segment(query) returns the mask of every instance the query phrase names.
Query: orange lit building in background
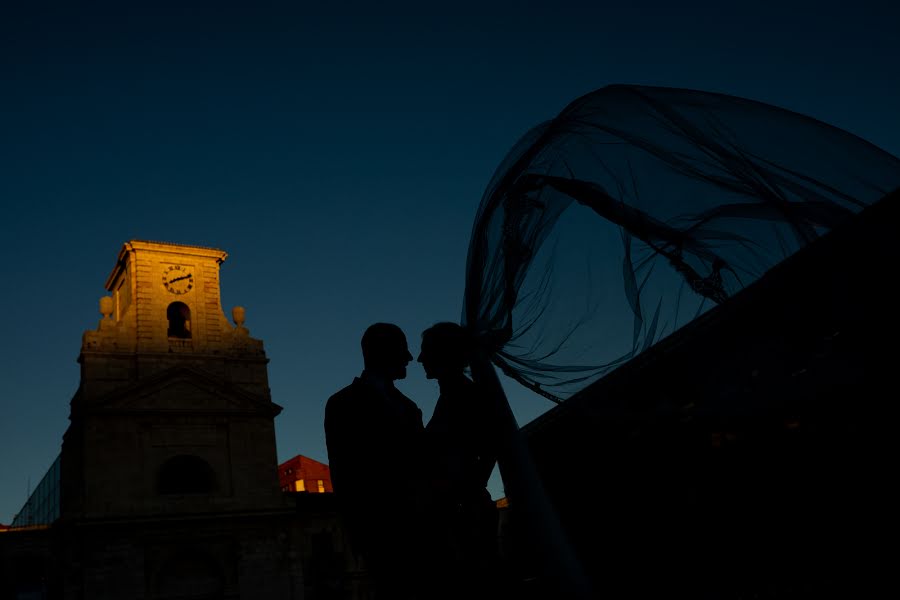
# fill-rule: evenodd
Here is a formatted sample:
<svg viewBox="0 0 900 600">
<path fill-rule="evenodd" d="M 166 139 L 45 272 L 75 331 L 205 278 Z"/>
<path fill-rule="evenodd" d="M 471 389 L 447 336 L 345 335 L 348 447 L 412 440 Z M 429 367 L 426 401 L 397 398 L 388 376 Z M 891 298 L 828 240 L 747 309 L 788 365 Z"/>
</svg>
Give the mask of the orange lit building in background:
<svg viewBox="0 0 900 600">
<path fill-rule="evenodd" d="M 281 489 L 286 492 L 332 493 L 333 491 L 328 465 L 322 463 L 301 455 L 298 455 L 279 465 L 278 472 Z"/>
</svg>

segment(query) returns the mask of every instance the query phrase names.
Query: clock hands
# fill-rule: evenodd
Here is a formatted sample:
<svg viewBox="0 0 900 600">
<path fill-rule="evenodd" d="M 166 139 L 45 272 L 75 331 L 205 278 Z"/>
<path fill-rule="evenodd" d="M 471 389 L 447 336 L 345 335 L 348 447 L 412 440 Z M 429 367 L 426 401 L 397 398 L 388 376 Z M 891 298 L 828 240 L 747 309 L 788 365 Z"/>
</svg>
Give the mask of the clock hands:
<svg viewBox="0 0 900 600">
<path fill-rule="evenodd" d="M 175 282 L 190 278 L 192 277 L 192 274 L 189 274 L 169 280 L 169 284 L 175 283 Z"/>
</svg>

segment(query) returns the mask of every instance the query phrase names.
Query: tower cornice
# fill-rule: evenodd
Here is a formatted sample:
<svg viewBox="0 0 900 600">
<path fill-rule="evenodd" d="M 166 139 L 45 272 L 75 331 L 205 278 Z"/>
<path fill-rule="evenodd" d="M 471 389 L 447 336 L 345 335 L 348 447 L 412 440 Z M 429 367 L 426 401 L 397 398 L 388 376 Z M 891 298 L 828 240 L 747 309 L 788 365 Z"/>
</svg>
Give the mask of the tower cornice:
<svg viewBox="0 0 900 600">
<path fill-rule="evenodd" d="M 106 290 L 111 291 L 114 283 L 125 266 L 127 255 L 136 250 L 149 250 L 159 254 L 170 254 L 180 256 L 193 256 L 205 258 L 214 258 L 220 265 L 227 259 L 228 255 L 226 251 L 216 248 L 187 244 L 142 240 L 132 240 L 125 243 L 119 253 L 116 264 L 107 279 L 105 285 Z"/>
</svg>

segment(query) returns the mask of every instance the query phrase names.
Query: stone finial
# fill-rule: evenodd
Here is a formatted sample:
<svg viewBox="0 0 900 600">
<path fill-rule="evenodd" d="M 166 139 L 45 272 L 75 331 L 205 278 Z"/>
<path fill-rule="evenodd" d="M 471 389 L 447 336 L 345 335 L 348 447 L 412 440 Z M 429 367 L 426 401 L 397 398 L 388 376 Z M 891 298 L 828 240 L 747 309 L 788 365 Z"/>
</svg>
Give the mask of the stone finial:
<svg viewBox="0 0 900 600">
<path fill-rule="evenodd" d="M 100 313 L 102 314 L 104 319 L 111 319 L 114 307 L 113 302 L 113 298 L 110 296 L 103 296 L 100 298 L 99 305 Z"/>
<path fill-rule="evenodd" d="M 99 306 L 100 312 L 103 316 L 99 323 L 98 331 L 111 331 L 115 329 L 116 325 L 115 321 L 112 318 L 114 307 L 113 298 L 109 296 L 102 296 L 99 301 Z"/>
<path fill-rule="evenodd" d="M 247 338 L 249 335 L 249 330 L 243 325 L 245 321 L 245 308 L 237 306 L 232 309 L 232 317 L 236 326 L 234 333 L 239 338 Z"/>
<path fill-rule="evenodd" d="M 232 317 L 235 324 L 238 328 L 242 328 L 245 321 L 245 309 L 240 306 L 235 306 L 232 311 Z"/>
</svg>

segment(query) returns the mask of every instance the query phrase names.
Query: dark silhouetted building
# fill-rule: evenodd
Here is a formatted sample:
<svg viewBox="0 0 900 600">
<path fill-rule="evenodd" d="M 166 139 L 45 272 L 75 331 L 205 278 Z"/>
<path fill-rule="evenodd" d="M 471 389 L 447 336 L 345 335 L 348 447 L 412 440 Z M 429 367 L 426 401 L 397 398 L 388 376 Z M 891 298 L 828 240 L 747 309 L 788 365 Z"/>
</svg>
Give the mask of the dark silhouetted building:
<svg viewBox="0 0 900 600">
<path fill-rule="evenodd" d="M 528 443 L 551 499 L 600 596 L 620 598 L 680 597 L 703 598 L 866 598 L 888 571 L 879 540 L 885 541 L 893 462 L 888 451 L 896 380 L 895 350 L 897 329 L 891 279 L 896 271 L 900 195 L 896 192 L 777 266 L 759 281 L 525 427 Z"/>
<path fill-rule="evenodd" d="M 40 525 L 50 525 L 58 519 L 60 514 L 59 501 L 60 494 L 59 490 L 60 476 L 60 457 L 57 457 L 29 497 L 22 509 L 16 514 L 11 524 L 12 529 Z"/>
</svg>

